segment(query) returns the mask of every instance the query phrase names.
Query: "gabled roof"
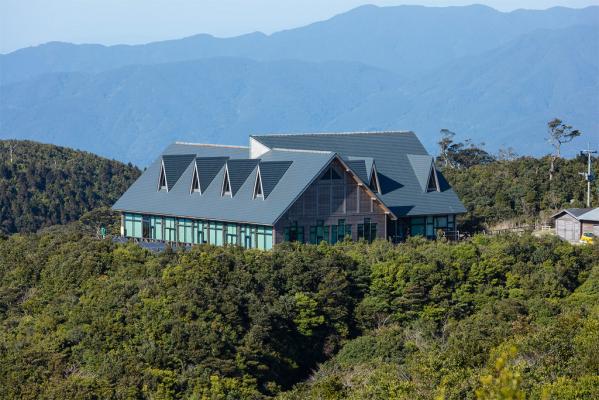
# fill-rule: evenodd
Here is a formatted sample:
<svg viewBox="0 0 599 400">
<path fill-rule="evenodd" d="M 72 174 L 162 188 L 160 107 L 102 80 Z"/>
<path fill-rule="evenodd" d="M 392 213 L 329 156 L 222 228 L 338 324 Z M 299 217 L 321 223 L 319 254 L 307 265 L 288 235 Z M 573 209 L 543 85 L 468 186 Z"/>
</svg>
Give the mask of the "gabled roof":
<svg viewBox="0 0 599 400">
<path fill-rule="evenodd" d="M 560 211 L 552 216 L 553 218 L 557 218 L 565 213 L 579 220 L 599 221 L 599 208 L 567 208 L 569 209 L 564 209 Z"/>
<path fill-rule="evenodd" d="M 583 214 L 579 217 L 580 220 L 589 221 L 599 222 L 599 208 L 595 208 Z"/>
<path fill-rule="evenodd" d="M 223 167 L 229 158 L 230 157 L 196 157 L 196 166 L 198 173 L 199 183 L 200 189 L 200 193 L 204 193 L 205 191 Z"/>
<path fill-rule="evenodd" d="M 247 160 L 249 149 L 197 145 L 176 143 L 170 146 L 164 151 L 164 155 L 191 154 L 198 158 L 217 157 L 228 157 L 227 165 L 242 176 L 250 170 L 244 182 L 238 183 L 236 192 L 232 197 L 221 195 L 225 168 L 221 168 L 215 176 L 212 183 L 205 188 L 201 195 L 197 193 L 191 194 L 189 190 L 195 165 L 191 161 L 178 180 L 186 184 L 176 184 L 170 192 L 156 190 L 162 157 L 153 162 L 114 205 L 113 209 L 121 211 L 222 221 L 242 222 L 263 225 L 272 225 L 330 163 L 335 157 L 335 153 L 323 151 L 270 150 L 258 159 Z M 270 193 L 263 199 L 253 199 L 253 193 L 257 170 L 256 165 L 267 165 L 266 169 L 272 172 L 272 178 L 267 178 L 267 170 L 261 171 L 265 193 L 268 179 L 271 186 Z M 283 174 L 276 184 L 276 176 L 282 172 Z M 235 180 L 231 171 L 231 185 Z M 244 158 L 242 162 L 232 162 Z M 286 164 L 288 168 L 283 172 Z"/>
<path fill-rule="evenodd" d="M 233 159 L 226 162 L 229 178 L 229 183 L 230 181 L 232 195 L 235 196 L 237 192 L 240 188 L 246 181 L 248 177 L 256 167 L 260 160 L 258 159 Z"/>
<path fill-rule="evenodd" d="M 264 198 L 267 198 L 272 191 L 279 182 L 292 163 L 292 161 L 264 161 L 259 163 L 260 176 L 262 185 L 263 193 Z"/>
<path fill-rule="evenodd" d="M 183 173 L 195 158 L 195 154 L 179 154 L 175 155 L 162 155 L 162 162 L 164 166 L 165 176 L 166 176 L 167 190 L 170 191 L 178 181 Z"/>
<path fill-rule="evenodd" d="M 310 150 L 324 150 L 338 153 L 362 180 L 366 166 L 362 167 L 352 161 L 358 158 L 365 160 L 370 157 L 376 165 L 381 191 L 378 196 L 396 216 L 436 215 L 467 212 L 464 207 L 441 173 L 437 172 L 440 191 L 426 191 L 430 169 L 426 171 L 424 191 L 421 182 L 421 174 L 416 171 L 408 155 L 425 157 L 414 159 L 416 170 L 420 171 L 419 161 L 432 159 L 413 132 L 356 132 L 354 133 L 339 133 L 275 135 L 255 135 L 251 137 L 269 148 L 288 148 Z"/>
<path fill-rule="evenodd" d="M 429 155 L 420 155 L 408 154 L 407 156 L 410 162 L 411 166 L 418 181 L 422 189 L 425 193 L 427 191 L 433 165 L 433 157 Z"/>
<path fill-rule="evenodd" d="M 361 180 L 367 184 L 369 184 L 372 178 L 372 173 L 374 169 L 374 159 L 371 157 L 369 157 L 345 156 L 344 160 L 349 167 L 359 176 Z"/>
<path fill-rule="evenodd" d="M 185 143 L 176 143 L 168 147 L 162 156 L 149 166 L 146 170 L 115 204 L 112 208 L 120 211 L 267 225 L 274 225 L 303 193 L 309 185 L 317 179 L 335 159 L 342 164 L 382 206 L 391 218 L 402 216 L 460 213 L 466 211 L 443 177 L 439 174 L 440 191 L 426 192 L 427 180 L 433 164 L 432 159 L 412 132 L 379 132 L 374 133 L 280 135 L 256 136 L 250 141 L 261 147 L 259 152 L 252 153 L 251 149 L 234 146 L 200 145 Z M 169 191 L 159 191 L 157 187 L 163 162 L 168 163 Z M 197 168 L 201 188 L 199 194 L 190 189 L 194 172 Z M 368 188 L 376 165 L 378 194 Z M 258 172 L 261 179 L 263 196 L 257 198 L 254 193 Z M 230 195 L 224 196 L 222 190 L 226 171 L 229 175 Z M 257 158 L 247 158 L 252 154 Z"/>
</svg>

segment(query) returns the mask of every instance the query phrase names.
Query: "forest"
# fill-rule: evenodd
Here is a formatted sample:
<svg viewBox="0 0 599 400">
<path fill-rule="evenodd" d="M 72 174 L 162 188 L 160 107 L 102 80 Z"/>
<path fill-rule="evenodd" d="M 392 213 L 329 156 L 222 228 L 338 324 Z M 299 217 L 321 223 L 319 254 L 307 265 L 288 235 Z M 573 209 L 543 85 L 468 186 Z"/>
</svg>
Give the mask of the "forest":
<svg viewBox="0 0 599 400">
<path fill-rule="evenodd" d="M 285 243 L 268 252 L 204 245 L 158 253 L 96 237 L 97 226 L 107 226 L 109 233 L 118 234 L 118 221 L 108 207 L 140 173 L 138 168 L 87 153 L 33 142 L 0 141 L 1 234 L 0 239 L 0 390 L 6 399 L 190 399 L 213 400 L 254 399 L 599 399 L 599 246 L 573 246 L 552 236 L 475 234 L 509 218 L 524 224 L 545 217 L 558 207 L 583 205 L 585 185 L 579 173 L 585 169 L 585 160 L 494 156 L 473 145 L 457 144 L 449 162 L 439 156 L 437 164 L 469 210 L 460 223 L 474 236 L 457 243 L 413 238 L 396 247 L 384 241 L 311 245 Z M 553 161 L 553 179 L 547 179 Z"/>
<path fill-rule="evenodd" d="M 556 171 L 552 180 L 548 178 L 551 162 L 551 155 L 540 158 L 528 157 L 519 157 L 507 160 L 495 159 L 489 162 L 478 163 L 465 168 L 441 168 L 444 175 L 451 184 L 468 211 L 460 220 L 462 229 L 468 231 L 483 231 L 498 223 L 508 220 L 522 224 L 530 224 L 536 222 L 550 222 L 550 216 L 562 208 L 577 207 L 586 207 L 586 182 L 579 173 L 587 170 L 587 157 L 581 156 L 570 159 L 560 159 L 556 166 Z M 596 205 L 599 188 L 598 182 L 593 182 L 592 186 L 593 198 Z M 595 157 L 592 164 L 595 176 L 599 176 L 599 158 Z"/>
<path fill-rule="evenodd" d="M 268 252 L 231 247 L 196 246 L 188 251 L 149 252 L 133 244 L 119 244 L 91 237 L 83 224 L 78 222 L 32 234 L 16 234 L 0 239 L 0 384 L 7 399 L 117 399 L 121 398 L 172 399 L 499 399 L 591 399 L 599 396 L 599 246 L 574 246 L 550 236 L 479 235 L 459 243 L 413 238 L 397 247 L 382 241 L 371 244 L 346 242 L 330 245 L 283 244 Z"/>
<path fill-rule="evenodd" d="M 86 212 L 97 208 L 111 206 L 140 174 L 140 170 L 136 167 L 100 157 L 90 153 L 57 146 L 29 141 L 0 140 L 0 233 L 34 232 L 41 228 L 77 220 Z"/>
</svg>

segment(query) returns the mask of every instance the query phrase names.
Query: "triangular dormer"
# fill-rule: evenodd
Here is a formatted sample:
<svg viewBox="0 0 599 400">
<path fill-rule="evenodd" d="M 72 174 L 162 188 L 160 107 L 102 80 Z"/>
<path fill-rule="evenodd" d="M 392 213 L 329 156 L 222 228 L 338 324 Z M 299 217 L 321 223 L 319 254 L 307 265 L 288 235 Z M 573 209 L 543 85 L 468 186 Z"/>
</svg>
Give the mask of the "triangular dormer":
<svg viewBox="0 0 599 400">
<path fill-rule="evenodd" d="M 224 174 L 222 190 L 221 195 L 223 196 L 227 195 L 232 197 L 231 185 L 229 176 L 228 167 L 229 166 L 225 165 L 225 170 Z"/>
<path fill-rule="evenodd" d="M 168 192 L 168 187 L 167 183 L 165 169 L 164 162 L 163 160 L 161 161 L 160 174 L 159 181 L 158 190 L 164 190 Z"/>
<path fill-rule="evenodd" d="M 254 187 L 253 198 L 259 198 L 264 199 L 264 193 L 261 176 L 260 169 L 260 167 L 258 167 L 256 175 L 256 178 Z"/>
<path fill-rule="evenodd" d="M 374 192 L 380 194 L 381 192 L 378 176 L 375 165 L 373 162 L 372 168 L 369 185 L 370 189 Z"/>
<path fill-rule="evenodd" d="M 202 194 L 201 193 L 198 174 L 197 168 L 197 165 L 198 164 L 194 165 L 194 169 L 192 179 L 192 183 L 190 193 L 194 193 L 194 192 Z"/>
<path fill-rule="evenodd" d="M 440 188 L 438 179 L 434 165 L 432 165 L 431 168 L 428 180 L 427 187 L 427 191 L 430 192 L 435 191 L 439 192 Z"/>
</svg>

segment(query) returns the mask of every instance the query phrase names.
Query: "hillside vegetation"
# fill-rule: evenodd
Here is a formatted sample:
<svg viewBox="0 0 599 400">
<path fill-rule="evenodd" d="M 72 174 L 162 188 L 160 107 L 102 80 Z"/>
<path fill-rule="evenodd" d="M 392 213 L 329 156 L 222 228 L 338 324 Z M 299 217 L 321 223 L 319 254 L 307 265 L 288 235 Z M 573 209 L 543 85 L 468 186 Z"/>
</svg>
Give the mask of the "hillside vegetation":
<svg viewBox="0 0 599 400">
<path fill-rule="evenodd" d="M 552 214 L 561 208 L 570 207 L 586 207 L 586 181 L 579 173 L 587 170 L 587 158 L 581 156 L 571 159 L 559 159 L 556 164 L 556 172 L 553 179 L 549 181 L 550 156 L 541 158 L 525 157 L 502 161 L 498 160 L 465 168 L 443 168 L 443 173 L 469 212 L 462 219 L 462 230 L 480 230 L 506 220 L 525 224 L 537 221 L 549 222 Z M 592 185 L 592 206 L 599 206 L 599 186 L 596 180 Z M 599 158 L 594 158 L 593 165 L 595 176 L 599 176 Z"/>
<path fill-rule="evenodd" d="M 0 144 L 0 233 L 29 232 L 56 224 L 64 224 L 78 219 L 86 212 L 99 207 L 111 206 L 139 175 L 141 171 L 134 166 L 103 158 L 89 153 L 57 146 L 27 141 L 3 140 Z"/>
<path fill-rule="evenodd" d="M 597 398 L 599 394 L 599 247 L 573 246 L 553 238 L 523 236 L 475 237 L 470 241 L 454 244 L 414 239 L 396 247 L 385 242 L 308 245 L 284 244 L 269 252 L 203 245 L 186 252 L 150 253 L 133 244 L 117 245 L 108 240 L 95 240 L 81 234 L 76 224 L 36 234 L 16 234 L 0 240 L 0 386 L 6 399 L 72 398 L 232 399 L 262 399 L 278 396 L 282 399 L 445 399 L 496 398 L 501 391 L 508 398 Z"/>
</svg>

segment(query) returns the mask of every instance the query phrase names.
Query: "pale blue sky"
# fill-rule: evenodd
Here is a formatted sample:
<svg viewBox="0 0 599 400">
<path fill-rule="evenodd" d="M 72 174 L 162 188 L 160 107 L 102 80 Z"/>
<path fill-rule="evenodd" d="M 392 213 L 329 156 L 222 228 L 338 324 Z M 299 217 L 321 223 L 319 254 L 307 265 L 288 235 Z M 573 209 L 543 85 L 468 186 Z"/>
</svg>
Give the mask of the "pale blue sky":
<svg viewBox="0 0 599 400">
<path fill-rule="evenodd" d="M 443 0 L 405 1 L 381 0 L 215 0 L 142 0 L 0 0 L 0 54 L 20 48 L 50 41 L 65 41 L 79 43 L 130 44 L 183 37 L 199 33 L 208 33 L 218 36 L 231 36 L 256 31 L 267 33 L 303 25 L 327 18 L 363 4 L 391 5 L 408 4 L 418 4 L 432 6 L 465 5 L 474 2 L 488 5 L 504 12 L 519 8 L 543 9 L 558 5 L 576 8 L 599 4 L 599 0 L 481 0 L 475 1 Z"/>
</svg>

